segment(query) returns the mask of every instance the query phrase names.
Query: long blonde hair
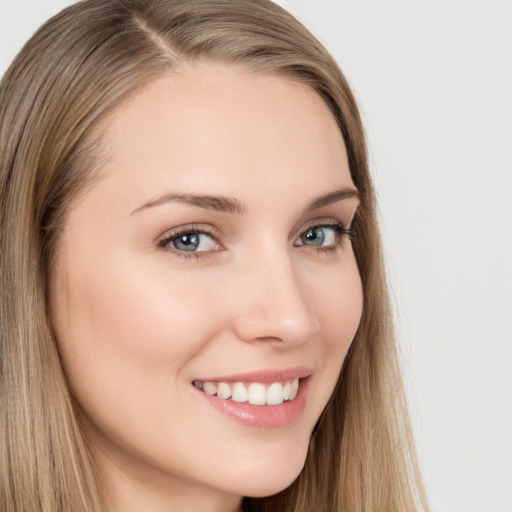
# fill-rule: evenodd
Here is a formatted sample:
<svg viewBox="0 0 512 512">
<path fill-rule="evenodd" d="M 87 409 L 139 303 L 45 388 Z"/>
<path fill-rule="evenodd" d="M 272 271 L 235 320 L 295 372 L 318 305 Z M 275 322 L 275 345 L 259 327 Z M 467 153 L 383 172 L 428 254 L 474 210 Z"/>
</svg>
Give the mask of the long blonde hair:
<svg viewBox="0 0 512 512">
<path fill-rule="evenodd" d="M 346 145 L 352 178 L 360 193 L 361 204 L 355 227 L 357 235 L 355 251 L 364 289 L 364 309 L 361 324 L 344 364 L 337 387 L 314 431 L 305 467 L 295 482 L 281 493 L 265 498 L 244 500 L 244 509 L 253 511 L 312 512 L 416 512 L 427 508 L 414 454 L 391 323 L 377 224 L 375 198 L 368 170 L 364 132 L 353 95 L 341 71 L 323 46 L 291 15 L 268 0 L 86 0 L 68 8 L 47 22 L 23 48 L 0 83 L 0 300 L 1 394 L 0 509 L 5 512 L 101 512 L 94 466 L 78 424 L 50 324 L 47 308 L 47 280 L 70 202 L 92 182 L 92 175 L 98 170 L 101 141 L 94 129 L 97 121 L 122 100 L 162 74 L 172 72 L 182 61 L 200 59 L 241 65 L 257 72 L 278 75 L 306 83 L 320 94 L 335 116 Z"/>
</svg>

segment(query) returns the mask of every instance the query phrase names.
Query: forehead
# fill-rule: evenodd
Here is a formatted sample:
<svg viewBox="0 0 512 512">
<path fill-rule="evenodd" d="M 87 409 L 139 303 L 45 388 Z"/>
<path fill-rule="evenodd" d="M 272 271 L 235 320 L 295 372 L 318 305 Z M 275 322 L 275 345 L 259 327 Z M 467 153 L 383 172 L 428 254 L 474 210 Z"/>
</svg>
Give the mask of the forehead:
<svg viewBox="0 0 512 512">
<path fill-rule="evenodd" d="M 352 185 L 343 139 L 333 115 L 321 97 L 309 86 L 284 77 L 259 74 L 234 66 L 206 63 L 199 63 L 173 74 L 160 77 L 121 104 L 103 122 L 101 128 L 106 132 L 109 160 L 106 171 L 107 180 L 115 180 L 122 189 L 129 181 L 136 181 L 137 196 L 161 193 L 166 188 L 193 190 L 200 193 L 233 193 L 250 197 L 262 183 L 285 192 L 290 187 L 335 188 Z"/>
</svg>

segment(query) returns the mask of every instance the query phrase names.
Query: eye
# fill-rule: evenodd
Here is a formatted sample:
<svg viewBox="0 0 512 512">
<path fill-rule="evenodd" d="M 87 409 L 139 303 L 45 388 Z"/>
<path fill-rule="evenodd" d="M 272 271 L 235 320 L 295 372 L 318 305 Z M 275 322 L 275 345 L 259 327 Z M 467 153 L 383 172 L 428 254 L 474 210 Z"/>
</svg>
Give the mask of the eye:
<svg viewBox="0 0 512 512">
<path fill-rule="evenodd" d="M 345 235 L 350 239 L 352 239 L 352 232 L 340 223 L 334 224 L 326 224 L 311 226 L 302 233 L 294 245 L 299 246 L 303 246 L 329 248 L 335 248 L 341 244 L 343 235 Z"/>
<path fill-rule="evenodd" d="M 322 246 L 327 245 L 332 245 L 336 240 L 336 233 L 334 227 L 326 226 L 319 226 L 310 228 L 301 235 L 296 245 Z"/>
<path fill-rule="evenodd" d="M 205 252 L 218 250 L 219 245 L 215 239 L 210 235 L 204 232 L 191 230 L 174 233 L 160 241 L 159 244 L 162 247 L 167 247 L 176 251 L 189 253 L 196 252 Z"/>
</svg>

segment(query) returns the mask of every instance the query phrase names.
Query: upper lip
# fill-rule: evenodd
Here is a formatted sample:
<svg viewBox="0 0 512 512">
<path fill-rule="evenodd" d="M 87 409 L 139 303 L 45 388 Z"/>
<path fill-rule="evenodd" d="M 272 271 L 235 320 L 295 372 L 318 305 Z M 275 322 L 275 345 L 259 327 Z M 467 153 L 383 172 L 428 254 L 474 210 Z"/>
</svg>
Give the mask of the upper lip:
<svg viewBox="0 0 512 512">
<path fill-rule="evenodd" d="M 298 378 L 304 378 L 310 376 L 312 372 L 311 368 L 305 367 L 296 367 L 292 368 L 275 370 L 259 370 L 250 372 L 207 378 L 195 379 L 204 382 L 250 382 L 269 383 L 292 380 Z"/>
</svg>

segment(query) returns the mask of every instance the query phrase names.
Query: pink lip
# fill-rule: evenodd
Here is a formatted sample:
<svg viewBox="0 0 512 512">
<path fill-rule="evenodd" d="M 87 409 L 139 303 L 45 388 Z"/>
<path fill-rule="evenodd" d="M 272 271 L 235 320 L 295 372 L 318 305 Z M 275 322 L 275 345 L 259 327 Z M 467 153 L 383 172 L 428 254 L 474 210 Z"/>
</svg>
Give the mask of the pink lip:
<svg viewBox="0 0 512 512">
<path fill-rule="evenodd" d="M 300 378 L 300 383 L 297 395 L 293 400 L 271 406 L 267 405 L 259 406 L 252 405 L 247 402 L 239 403 L 229 399 L 225 400 L 208 394 L 194 387 L 195 392 L 212 407 L 237 422 L 248 427 L 268 429 L 285 427 L 295 421 L 300 415 L 305 407 L 311 372 L 309 368 L 295 368 L 290 370 L 278 371 L 267 371 L 247 373 L 225 377 L 218 377 L 210 379 L 201 379 L 202 382 L 258 382 L 265 383 L 285 381 Z"/>
</svg>

